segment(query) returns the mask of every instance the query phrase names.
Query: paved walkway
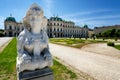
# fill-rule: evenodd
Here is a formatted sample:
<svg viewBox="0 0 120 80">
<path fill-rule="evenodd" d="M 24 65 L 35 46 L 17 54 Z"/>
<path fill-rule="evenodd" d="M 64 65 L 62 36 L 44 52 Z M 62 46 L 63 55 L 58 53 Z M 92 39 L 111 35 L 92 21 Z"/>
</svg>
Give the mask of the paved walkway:
<svg viewBox="0 0 120 80">
<path fill-rule="evenodd" d="M 8 41 L 12 39 L 12 37 L 0 37 L 0 50 L 5 46 L 2 46 L 8 42 Z"/>
<path fill-rule="evenodd" d="M 89 52 L 83 51 L 79 49 L 68 47 L 60 45 L 52 44 L 50 42 L 50 50 L 53 55 L 59 58 L 65 62 L 66 63 L 79 70 L 88 74 L 98 80 L 120 80 L 120 59 L 116 58 L 112 58 L 112 57 L 99 54 L 96 54 L 92 52 Z"/>
</svg>

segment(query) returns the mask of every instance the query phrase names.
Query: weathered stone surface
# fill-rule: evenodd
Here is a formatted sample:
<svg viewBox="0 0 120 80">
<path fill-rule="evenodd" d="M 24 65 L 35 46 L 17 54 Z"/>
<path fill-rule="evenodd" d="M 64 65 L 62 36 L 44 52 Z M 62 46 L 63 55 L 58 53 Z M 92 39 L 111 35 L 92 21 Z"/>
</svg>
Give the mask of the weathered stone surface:
<svg viewBox="0 0 120 80">
<path fill-rule="evenodd" d="M 47 20 L 45 16 L 44 15 L 43 11 L 37 4 L 33 4 L 28 11 L 26 15 L 23 20 L 25 27 L 25 29 L 19 34 L 18 38 L 17 42 L 18 41 L 17 49 L 18 49 L 17 63 L 16 66 L 18 75 L 18 79 L 20 78 L 24 80 L 24 79 L 26 80 L 28 78 L 30 80 L 32 80 L 30 79 L 31 77 L 32 79 L 33 80 L 37 80 L 38 79 L 34 77 L 38 77 L 39 80 L 50 80 L 49 78 L 51 78 L 51 80 L 52 80 L 52 74 L 51 70 L 47 69 L 42 69 L 49 66 L 52 66 L 52 56 L 49 50 L 48 41 L 49 43 L 48 37 L 46 32 L 47 24 Z M 26 71 L 27 69 L 27 73 Z M 37 69 L 39 70 L 36 70 Z M 41 76 L 43 77 L 40 77 Z"/>
<path fill-rule="evenodd" d="M 18 51 L 17 62 L 16 67 L 17 65 L 17 71 L 19 72 L 23 72 L 25 70 L 30 70 L 41 69 L 48 66 L 52 66 L 52 56 L 49 50 L 48 41 L 48 37 L 46 31 L 47 24 L 47 20 L 44 16 L 43 14 L 43 10 L 36 4 L 33 4 L 28 11 L 23 21 L 24 21 L 25 27 L 25 28 L 20 34 L 18 37 L 18 47 L 17 45 Z M 28 67 L 29 66 L 31 67 Z"/>
<path fill-rule="evenodd" d="M 49 68 L 45 68 L 43 69 L 31 71 L 26 71 L 19 73 L 18 72 L 19 78 L 18 80 L 54 80 L 54 78 L 52 70 Z"/>
</svg>

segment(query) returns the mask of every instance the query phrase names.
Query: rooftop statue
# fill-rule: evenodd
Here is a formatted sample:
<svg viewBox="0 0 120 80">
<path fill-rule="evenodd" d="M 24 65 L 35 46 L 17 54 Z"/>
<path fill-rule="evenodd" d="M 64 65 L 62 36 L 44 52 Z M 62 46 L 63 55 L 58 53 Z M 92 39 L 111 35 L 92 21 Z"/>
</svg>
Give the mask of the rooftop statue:
<svg viewBox="0 0 120 80">
<path fill-rule="evenodd" d="M 42 9 L 36 4 L 33 4 L 28 11 L 26 15 L 23 20 L 25 27 L 25 29 L 19 34 L 18 39 L 18 43 L 17 47 L 18 51 L 17 62 L 16 67 L 17 65 L 17 70 L 18 72 L 22 72 L 26 70 L 33 70 L 40 69 L 50 66 L 52 66 L 52 56 L 49 50 L 48 41 L 48 37 L 46 32 L 47 24 L 47 20 L 45 16 L 44 18 L 44 13 Z"/>
</svg>

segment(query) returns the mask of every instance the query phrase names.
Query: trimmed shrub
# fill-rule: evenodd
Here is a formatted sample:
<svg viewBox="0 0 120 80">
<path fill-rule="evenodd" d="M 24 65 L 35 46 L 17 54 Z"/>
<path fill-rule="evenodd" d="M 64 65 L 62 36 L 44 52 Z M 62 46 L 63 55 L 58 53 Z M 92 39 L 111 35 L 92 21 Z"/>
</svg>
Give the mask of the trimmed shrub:
<svg viewBox="0 0 120 80">
<path fill-rule="evenodd" d="M 114 46 L 114 43 L 112 42 L 107 42 L 107 45 L 110 46 Z"/>
<path fill-rule="evenodd" d="M 106 38 L 103 38 L 103 42 L 105 39 Z"/>
<path fill-rule="evenodd" d="M 119 38 L 115 37 L 115 41 L 119 40 L 117 39 Z"/>
</svg>

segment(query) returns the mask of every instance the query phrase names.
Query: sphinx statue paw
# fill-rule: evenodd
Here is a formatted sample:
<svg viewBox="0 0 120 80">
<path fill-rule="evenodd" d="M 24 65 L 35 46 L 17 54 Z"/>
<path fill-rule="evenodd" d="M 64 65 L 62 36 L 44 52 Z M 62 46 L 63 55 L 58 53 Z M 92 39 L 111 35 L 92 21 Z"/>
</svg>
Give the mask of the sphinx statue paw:
<svg viewBox="0 0 120 80">
<path fill-rule="evenodd" d="M 23 54 L 21 58 L 20 59 L 21 62 L 23 63 L 27 63 L 31 62 L 31 58 L 32 60 L 31 56 L 27 55 L 28 54 Z"/>
</svg>

